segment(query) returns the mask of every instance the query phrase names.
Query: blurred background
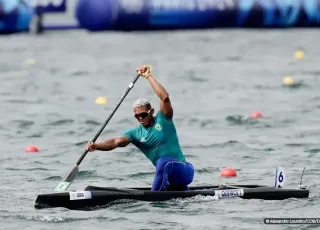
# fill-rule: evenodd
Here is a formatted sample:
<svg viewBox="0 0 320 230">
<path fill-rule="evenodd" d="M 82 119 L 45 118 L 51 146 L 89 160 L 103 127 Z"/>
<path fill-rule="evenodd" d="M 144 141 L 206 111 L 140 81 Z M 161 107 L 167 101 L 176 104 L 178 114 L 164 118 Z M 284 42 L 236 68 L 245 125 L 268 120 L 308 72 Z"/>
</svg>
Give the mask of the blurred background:
<svg viewBox="0 0 320 230">
<path fill-rule="evenodd" d="M 22 31 L 32 31 L 38 33 L 47 30 L 84 29 L 90 31 L 121 30 L 129 31 L 140 30 L 196 29 L 212 28 L 223 27 L 255 27 L 259 28 L 292 27 L 318 27 L 320 18 L 319 13 L 319 0 L 288 0 L 284 1 L 272 0 L 159 0 L 46 0 L 0 0 L 0 33 L 12 33 Z"/>
<path fill-rule="evenodd" d="M 72 0 L 0 0 L 0 100 L 1 104 L 0 137 L 2 152 L 0 156 L 0 210 L 1 229 L 134 229 L 268 229 L 272 226 L 263 225 L 263 219 L 269 217 L 315 217 L 319 206 L 320 100 L 319 88 L 320 34 L 318 28 L 320 24 L 320 1 L 316 0 Z M 276 167 L 281 166 L 286 169 L 287 178 L 285 187 L 298 189 L 302 171 L 305 166 L 303 182 L 310 190 L 310 198 L 301 200 L 268 201 L 232 199 L 218 200 L 207 197 L 156 203 L 140 202 L 128 202 L 89 212 L 72 211 L 63 209 L 35 210 L 33 206 L 38 194 L 51 193 L 57 183 L 68 174 L 84 150 L 84 145 L 94 137 L 136 74 L 135 68 L 145 64 L 151 65 L 155 77 L 169 92 L 175 112 L 174 118 L 181 146 L 188 160 L 194 165 L 196 173 L 193 185 L 203 185 L 225 183 L 257 184 L 273 186 Z M 118 187 L 136 187 L 151 186 L 155 169 L 143 154 L 131 145 L 111 152 L 90 152 L 80 165 L 80 173 L 70 189 L 82 189 L 88 185 Z M 157 112 L 159 100 L 146 80 L 139 79 L 98 139 L 101 140 L 120 135 L 127 129 L 137 125 L 132 110 L 134 100 L 141 97 L 149 98 Z M 220 176 L 224 167 L 233 167 L 237 173 L 237 177 L 227 178 Z M 292 226 L 276 225 L 275 229 L 288 229 Z M 299 230 L 316 226 L 300 225 Z"/>
</svg>

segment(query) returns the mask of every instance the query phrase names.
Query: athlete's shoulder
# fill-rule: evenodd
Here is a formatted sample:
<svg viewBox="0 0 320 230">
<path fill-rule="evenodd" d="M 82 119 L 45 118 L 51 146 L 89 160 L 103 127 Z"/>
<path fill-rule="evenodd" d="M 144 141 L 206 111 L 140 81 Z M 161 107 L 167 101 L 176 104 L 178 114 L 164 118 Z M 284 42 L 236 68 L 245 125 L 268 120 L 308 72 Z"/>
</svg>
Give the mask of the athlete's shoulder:
<svg viewBox="0 0 320 230">
<path fill-rule="evenodd" d="M 159 119 L 165 120 L 168 121 L 172 121 L 172 117 L 170 116 L 166 116 L 160 109 L 157 113 L 156 118 Z"/>
<path fill-rule="evenodd" d="M 130 142 L 132 142 L 138 138 L 139 136 L 140 131 L 139 133 L 140 129 L 141 131 L 141 126 L 139 125 L 133 128 L 128 129 L 124 131 L 123 136 L 124 136 L 128 137 Z"/>
</svg>

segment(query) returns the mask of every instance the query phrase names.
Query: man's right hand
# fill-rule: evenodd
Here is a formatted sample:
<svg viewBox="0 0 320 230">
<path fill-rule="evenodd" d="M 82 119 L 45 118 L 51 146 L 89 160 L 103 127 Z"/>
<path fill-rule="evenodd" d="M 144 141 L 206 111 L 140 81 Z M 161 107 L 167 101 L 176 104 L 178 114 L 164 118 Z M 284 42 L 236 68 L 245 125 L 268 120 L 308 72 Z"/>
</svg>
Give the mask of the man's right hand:
<svg viewBox="0 0 320 230">
<path fill-rule="evenodd" d="M 151 70 L 150 66 L 145 65 L 138 68 L 136 68 L 136 72 L 142 76 L 146 78 L 148 78 L 151 74 Z"/>
<path fill-rule="evenodd" d="M 85 150 L 87 150 L 91 152 L 97 150 L 97 146 L 98 147 L 96 143 L 90 142 L 89 141 L 85 147 Z"/>
</svg>

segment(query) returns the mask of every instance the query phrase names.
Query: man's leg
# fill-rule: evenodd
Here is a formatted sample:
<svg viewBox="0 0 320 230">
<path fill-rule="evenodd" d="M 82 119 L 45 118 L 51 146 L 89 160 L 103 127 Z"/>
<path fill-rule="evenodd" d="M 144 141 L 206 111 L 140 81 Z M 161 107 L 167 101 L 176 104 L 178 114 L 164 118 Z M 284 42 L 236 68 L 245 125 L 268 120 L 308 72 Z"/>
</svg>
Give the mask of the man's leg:
<svg viewBox="0 0 320 230">
<path fill-rule="evenodd" d="M 164 190 L 169 184 L 168 177 L 168 173 L 164 174 L 164 169 L 167 163 L 173 160 L 172 158 L 161 158 L 157 161 L 156 170 L 156 171 L 151 191 L 157 191 Z"/>
<path fill-rule="evenodd" d="M 162 190 L 166 188 L 169 190 L 174 190 L 178 191 L 183 190 L 189 190 L 188 186 L 193 180 L 194 175 L 194 171 L 193 167 L 190 163 L 184 162 L 175 161 L 171 161 L 166 164 L 163 171 L 164 179 L 165 177 L 169 184 L 170 185 L 163 186 L 159 189 Z"/>
<path fill-rule="evenodd" d="M 178 190 L 188 190 L 188 186 L 193 180 L 194 174 L 194 170 L 192 164 L 185 162 L 181 162 L 171 158 L 160 158 L 157 162 L 156 168 L 156 172 L 151 190 L 154 191 L 173 190 L 177 191 Z"/>
</svg>

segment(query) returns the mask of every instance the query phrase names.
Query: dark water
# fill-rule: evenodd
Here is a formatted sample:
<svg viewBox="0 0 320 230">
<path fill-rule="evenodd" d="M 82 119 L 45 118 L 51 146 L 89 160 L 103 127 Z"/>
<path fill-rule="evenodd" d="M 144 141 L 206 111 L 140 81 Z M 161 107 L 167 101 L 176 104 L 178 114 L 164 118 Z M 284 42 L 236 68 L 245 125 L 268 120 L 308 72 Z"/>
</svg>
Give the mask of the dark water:
<svg viewBox="0 0 320 230">
<path fill-rule="evenodd" d="M 2 148 L 0 159 L 1 174 L 0 219 L 2 229 L 213 229 L 289 229 L 293 227 L 304 229 L 315 227 L 306 225 L 268 226 L 263 224 L 263 217 L 319 217 L 319 171 L 320 97 L 319 88 L 320 60 L 319 31 L 315 30 L 249 30 L 209 30 L 205 31 L 158 33 L 107 33 L 89 34 L 85 32 L 48 33 L 40 37 L 28 35 L 16 35 L 0 37 L 0 90 L 1 110 L 0 133 Z M 51 192 L 56 185 L 71 169 L 83 151 L 83 145 L 95 135 L 135 75 L 135 67 L 147 63 L 153 66 L 155 76 L 167 89 L 171 96 L 175 112 L 175 121 L 183 150 L 188 160 L 196 167 L 195 185 L 235 182 L 254 184 L 273 185 L 275 169 L 279 165 L 286 169 L 287 177 L 286 188 L 298 188 L 303 167 L 306 167 L 303 183 L 310 188 L 310 198 L 301 200 L 269 201 L 235 199 L 218 201 L 211 197 L 201 197 L 157 203 L 139 202 L 128 202 L 116 204 L 107 208 L 90 212 L 73 211 L 62 209 L 35 210 L 33 206 L 38 194 Z M 80 166 L 80 174 L 71 189 L 82 189 L 88 185 L 125 187 L 136 186 L 150 186 L 153 178 L 154 169 L 144 156 L 132 146 L 110 152 L 99 152 L 89 153 Z M 144 78 L 139 80 L 101 135 L 100 139 L 120 135 L 126 129 L 136 125 L 132 112 L 132 102 L 141 96 L 149 98 L 157 110 L 159 101 Z M 220 171 L 227 166 L 235 167 L 239 177 L 231 179 L 220 178 Z M 300 83 L 296 88 L 282 87 L 282 78 L 290 76 Z M 23 148 L 32 144 L 38 145 L 39 153 L 25 153 Z M 248 119 L 249 114 L 257 109 L 265 116 L 260 119 Z M 100 96 L 108 97 L 108 105 L 98 105 L 93 102 Z M 298 48 L 304 50 L 305 58 L 296 60 L 293 55 Z"/>
</svg>

